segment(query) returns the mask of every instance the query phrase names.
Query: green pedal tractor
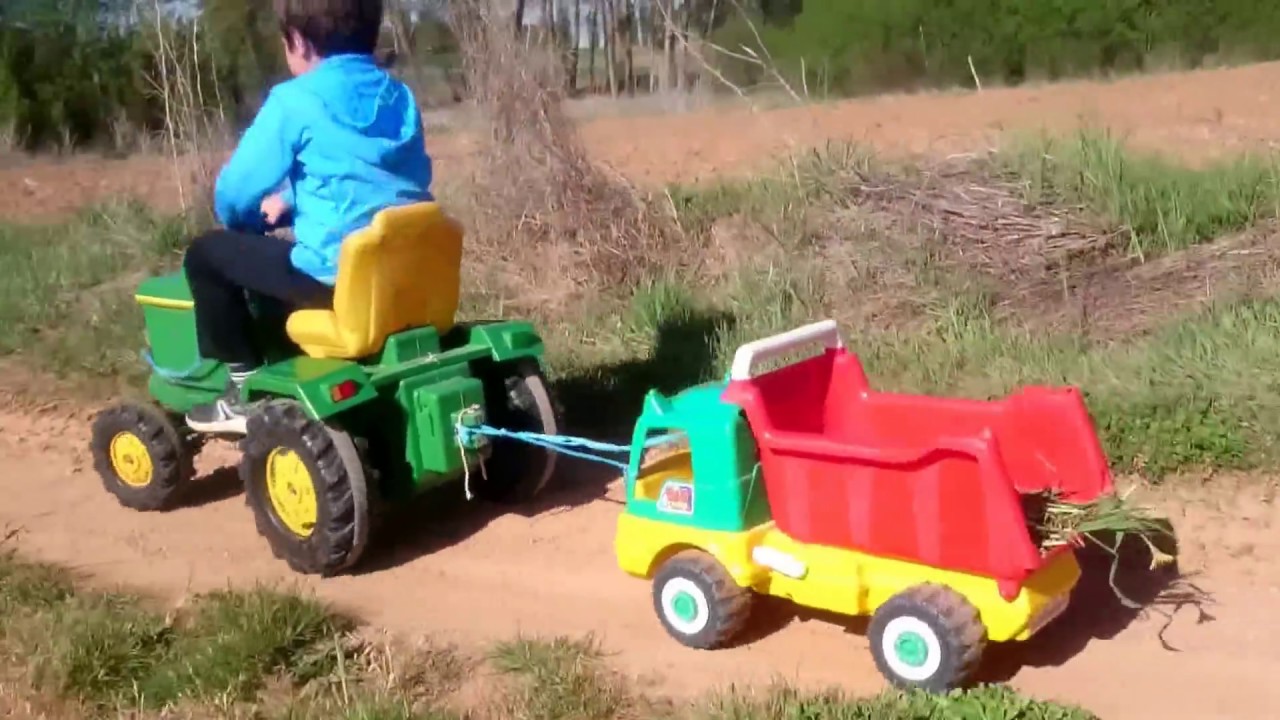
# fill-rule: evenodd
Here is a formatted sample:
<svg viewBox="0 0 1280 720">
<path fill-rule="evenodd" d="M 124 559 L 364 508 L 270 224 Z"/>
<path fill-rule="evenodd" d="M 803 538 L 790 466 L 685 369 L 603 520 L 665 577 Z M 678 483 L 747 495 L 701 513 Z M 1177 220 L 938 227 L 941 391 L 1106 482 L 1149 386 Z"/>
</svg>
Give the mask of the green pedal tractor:
<svg viewBox="0 0 1280 720">
<path fill-rule="evenodd" d="M 546 487 L 555 467 L 555 452 L 504 437 L 458 437 L 458 423 L 554 435 L 559 423 L 541 368 L 542 340 L 527 322 L 502 322 L 468 325 L 454 322 L 459 303 L 462 230 L 433 202 L 383 210 L 369 227 L 351 235 L 342 246 L 332 310 L 304 310 L 285 315 L 264 301 L 255 300 L 255 327 L 268 362 L 245 383 L 242 392 L 253 408 L 241 446 L 239 473 L 259 530 L 275 553 L 299 573 L 330 575 L 349 569 L 361 558 L 380 510 L 447 483 L 466 481 L 468 494 L 496 502 L 526 502 Z M 145 315 L 150 402 L 120 404 L 100 412 L 92 428 L 94 464 L 107 489 L 126 507 L 150 512 L 178 507 L 195 476 L 194 458 L 207 439 L 184 425 L 183 416 L 192 406 L 214 400 L 225 389 L 229 373 L 223 364 L 201 358 L 197 348 L 192 298 L 182 272 L 144 280 L 136 295 Z"/>
</svg>

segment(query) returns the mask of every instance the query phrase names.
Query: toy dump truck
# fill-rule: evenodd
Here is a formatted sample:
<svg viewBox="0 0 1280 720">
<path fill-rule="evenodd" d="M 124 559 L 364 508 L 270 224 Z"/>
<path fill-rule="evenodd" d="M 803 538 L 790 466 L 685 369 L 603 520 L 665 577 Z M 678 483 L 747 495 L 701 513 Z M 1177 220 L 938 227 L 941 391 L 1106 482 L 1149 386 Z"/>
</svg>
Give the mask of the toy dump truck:
<svg viewBox="0 0 1280 720">
<path fill-rule="evenodd" d="M 381 211 L 370 226 L 343 241 L 332 310 L 302 310 L 285 316 L 259 298 L 254 325 L 269 362 L 246 381 L 242 392 L 256 409 L 248 421 L 239 473 L 259 530 L 275 553 L 298 572 L 331 575 L 353 566 L 366 548 L 377 508 L 408 499 L 432 487 L 469 479 L 477 496 L 501 502 L 528 500 L 546 486 L 555 466 L 556 452 L 502 438 L 477 438 L 462 444 L 455 429 L 459 423 L 482 423 L 516 432 L 557 433 L 558 419 L 540 367 L 543 342 L 528 323 L 457 324 L 463 231 L 436 203 L 421 203 Z M 119 404 L 98 414 L 93 427 L 92 448 L 97 472 L 122 505 L 139 510 L 164 510 L 179 504 L 194 475 L 193 459 L 204 439 L 185 426 L 183 416 L 194 405 L 211 401 L 226 389 L 227 367 L 198 355 L 191 293 L 182 272 L 144 280 L 136 294 L 145 316 L 152 402 Z"/>
<path fill-rule="evenodd" d="M 1083 502 L 1112 490 L 1112 478 L 1089 415 L 1077 390 L 1031 387 L 994 402 L 873 392 L 857 357 L 846 350 L 834 322 L 826 321 L 742 346 L 736 353 L 728 381 L 689 389 L 671 398 L 650 392 L 632 437 L 626 508 L 618 523 L 614 550 L 622 570 L 652 581 L 654 609 L 668 634 L 688 647 L 710 650 L 730 643 L 747 622 L 754 597 L 767 595 L 790 599 L 799 605 L 850 616 L 870 616 L 869 639 L 876 666 L 894 685 L 942 692 L 968 682 L 988 643 L 1028 639 L 1063 611 L 1081 572 L 1070 546 L 1042 551 L 1033 540 L 1021 496 L 1053 489 L 1065 500 Z M 822 354 L 755 375 L 757 363 L 820 344 Z M 657 458 L 645 456 L 656 435 L 676 438 L 673 449 Z"/>
</svg>

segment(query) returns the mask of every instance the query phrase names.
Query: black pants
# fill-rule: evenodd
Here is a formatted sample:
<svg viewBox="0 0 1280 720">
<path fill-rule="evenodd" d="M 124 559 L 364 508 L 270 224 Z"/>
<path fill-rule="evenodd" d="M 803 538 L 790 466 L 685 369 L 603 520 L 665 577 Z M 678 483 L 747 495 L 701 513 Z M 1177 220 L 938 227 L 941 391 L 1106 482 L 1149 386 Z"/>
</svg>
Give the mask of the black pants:
<svg viewBox="0 0 1280 720">
<path fill-rule="evenodd" d="M 291 242 L 277 237 L 216 230 L 197 236 L 185 254 L 184 267 L 194 301 L 199 350 L 202 357 L 220 361 L 245 370 L 257 367 L 262 361 L 261 352 L 255 345 L 248 293 L 279 303 L 282 310 L 331 307 L 333 295 L 332 288 L 297 270 L 290 261 Z"/>
</svg>

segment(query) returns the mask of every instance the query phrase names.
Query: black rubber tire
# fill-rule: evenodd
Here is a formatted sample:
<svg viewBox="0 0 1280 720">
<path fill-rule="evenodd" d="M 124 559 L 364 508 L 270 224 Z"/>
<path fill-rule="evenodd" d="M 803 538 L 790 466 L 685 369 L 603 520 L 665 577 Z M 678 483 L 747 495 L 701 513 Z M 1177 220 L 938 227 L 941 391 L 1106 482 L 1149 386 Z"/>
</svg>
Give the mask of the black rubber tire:
<svg viewBox="0 0 1280 720">
<path fill-rule="evenodd" d="M 892 597 L 878 608 L 871 620 L 868 634 L 872 654 L 877 667 L 891 684 L 902 689 L 919 689 L 942 694 L 963 687 L 971 680 L 979 665 L 987 643 L 986 629 L 976 608 L 960 594 L 944 585 L 924 584 L 909 588 Z M 892 642 L 894 638 L 885 638 L 888 632 L 898 637 L 895 621 L 904 620 L 911 626 L 931 633 L 940 653 L 935 669 L 925 677 L 911 678 L 894 668 L 898 661 L 887 657 L 886 640 Z"/>
<path fill-rule="evenodd" d="M 652 587 L 654 609 L 665 630 L 677 641 L 690 648 L 708 650 L 726 647 L 743 629 L 749 620 L 756 595 L 750 589 L 739 586 L 717 560 L 702 551 L 688 550 L 679 553 L 664 562 L 655 575 Z M 696 593 L 698 609 L 705 612 L 705 621 L 687 629 L 679 628 L 669 615 L 665 593 L 673 583 L 683 585 L 686 590 Z"/>
<path fill-rule="evenodd" d="M 500 365 L 485 378 L 485 393 L 487 424 L 501 429 L 550 435 L 558 434 L 561 424 L 560 413 L 550 392 L 549 385 L 536 362 L 524 361 L 511 365 Z M 555 451 L 520 441 L 504 438 L 491 438 L 492 450 L 482 473 L 472 473 L 471 488 L 477 497 L 494 503 L 513 504 L 529 502 L 545 490 L 555 471 L 558 455 Z"/>
<path fill-rule="evenodd" d="M 172 509 L 180 503 L 183 493 L 195 475 L 193 446 L 186 441 L 184 431 L 177 422 L 161 409 L 151 405 L 127 403 L 104 409 L 94 419 L 91 432 L 91 449 L 95 468 L 106 490 L 116 497 L 122 506 L 141 511 L 164 511 Z M 132 433 L 145 447 L 152 465 L 151 479 L 144 485 L 136 486 L 125 483 L 111 461 L 110 450 L 113 440 L 122 433 Z"/>
<path fill-rule="evenodd" d="M 328 577 L 349 569 L 359 561 L 369 541 L 371 519 L 365 469 L 355 443 L 346 432 L 309 418 L 301 406 L 293 401 L 272 401 L 261 406 L 248 421 L 247 434 L 241 442 L 243 454 L 240 466 L 240 475 L 246 490 L 246 502 L 254 513 L 258 532 L 266 539 L 276 557 L 284 560 L 294 572 Z M 317 521 L 307 537 L 302 537 L 286 527 L 274 510 L 267 491 L 266 472 L 269 456 L 277 448 L 295 451 L 309 472 L 316 491 Z"/>
</svg>

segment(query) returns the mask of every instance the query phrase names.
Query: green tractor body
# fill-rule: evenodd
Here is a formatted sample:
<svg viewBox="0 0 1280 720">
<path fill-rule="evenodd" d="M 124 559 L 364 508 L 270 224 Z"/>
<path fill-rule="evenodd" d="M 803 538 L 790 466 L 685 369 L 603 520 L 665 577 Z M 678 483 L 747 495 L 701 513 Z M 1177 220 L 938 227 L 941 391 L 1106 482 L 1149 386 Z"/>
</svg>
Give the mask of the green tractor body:
<svg viewBox="0 0 1280 720">
<path fill-rule="evenodd" d="M 506 439 L 472 435 L 463 446 L 457 425 L 490 425 L 508 430 L 554 434 L 559 423 L 540 369 L 543 343 L 531 325 L 520 321 L 452 325 L 443 334 L 432 326 L 411 327 L 388 334 L 373 353 L 357 358 L 316 357 L 303 351 L 286 332 L 286 315 L 267 302 L 251 302 L 257 343 L 267 362 L 242 385 L 243 399 L 257 409 L 240 444 L 244 453 L 240 473 L 260 528 L 276 552 L 298 571 L 331 574 L 352 565 L 364 549 L 375 508 L 408 500 L 429 489 L 468 478 L 478 496 L 495 501 L 526 500 L 544 487 L 554 467 L 555 453 Z M 227 390 L 228 370 L 221 362 L 202 358 L 198 348 L 194 304 L 183 272 L 145 279 L 136 292 L 146 324 L 146 357 L 152 368 L 147 387 L 154 404 L 118 406 L 101 413 L 94 431 L 95 463 L 108 489 L 125 505 L 144 511 L 173 508 L 192 475 L 192 458 L 205 439 L 184 426 L 183 417 L 195 405 L 214 401 Z"/>
</svg>

